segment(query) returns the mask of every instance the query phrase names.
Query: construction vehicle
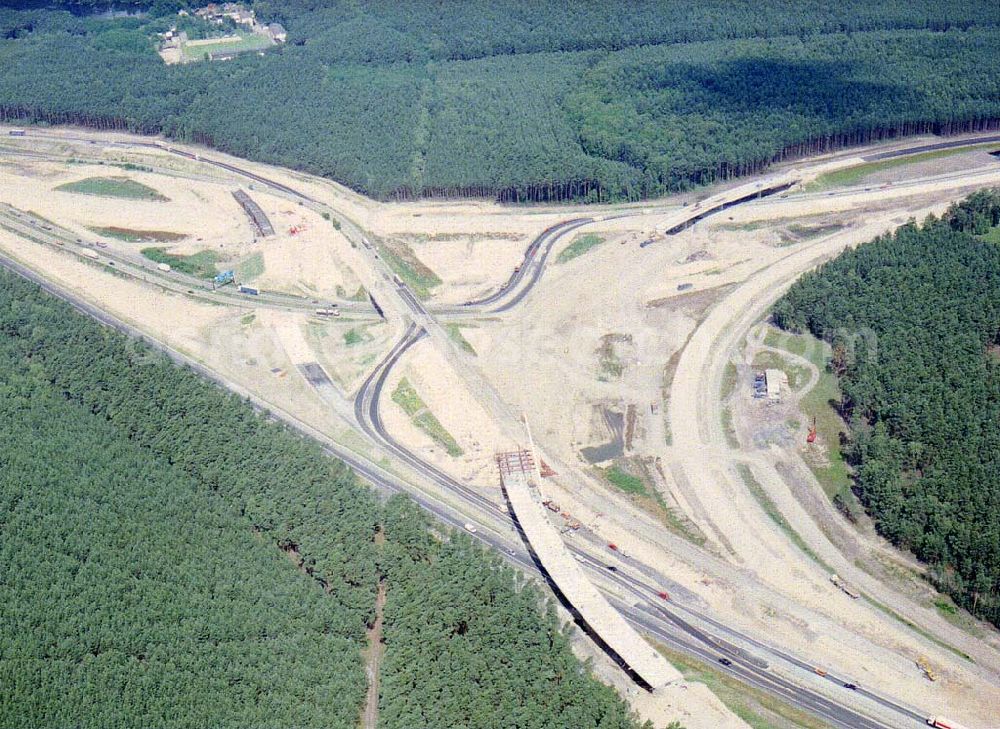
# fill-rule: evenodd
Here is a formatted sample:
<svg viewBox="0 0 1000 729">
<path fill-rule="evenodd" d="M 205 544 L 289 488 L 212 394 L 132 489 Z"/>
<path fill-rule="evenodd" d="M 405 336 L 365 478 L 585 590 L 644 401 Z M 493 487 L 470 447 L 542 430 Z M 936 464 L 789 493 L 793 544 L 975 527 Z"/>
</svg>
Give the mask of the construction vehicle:
<svg viewBox="0 0 1000 729">
<path fill-rule="evenodd" d="M 235 272 L 232 270 L 228 270 L 220 273 L 213 277 L 213 282 L 215 286 L 222 286 L 235 281 Z"/>
<path fill-rule="evenodd" d="M 932 716 L 926 719 L 926 723 L 930 726 L 935 727 L 938 729 L 966 729 L 963 725 L 948 719 L 942 717 Z"/>
<path fill-rule="evenodd" d="M 936 681 L 936 675 L 930 665 L 928 659 L 924 656 L 919 656 L 916 661 L 916 665 L 922 670 L 926 678 L 931 681 Z"/>
<path fill-rule="evenodd" d="M 817 435 L 816 418 L 814 416 L 813 422 L 809 430 L 806 441 L 807 443 L 811 444 L 815 442 Z"/>
<path fill-rule="evenodd" d="M 830 577 L 830 581 L 837 587 L 850 597 L 853 599 L 859 599 L 861 595 L 846 583 L 836 574 L 832 574 Z"/>
</svg>

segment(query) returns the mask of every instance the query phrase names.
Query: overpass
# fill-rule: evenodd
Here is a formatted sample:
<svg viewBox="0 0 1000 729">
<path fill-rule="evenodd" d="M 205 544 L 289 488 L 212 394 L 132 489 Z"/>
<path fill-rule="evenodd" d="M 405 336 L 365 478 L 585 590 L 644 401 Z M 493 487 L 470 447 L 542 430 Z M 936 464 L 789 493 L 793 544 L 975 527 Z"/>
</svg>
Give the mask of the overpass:
<svg viewBox="0 0 1000 729">
<path fill-rule="evenodd" d="M 549 520 L 537 485 L 536 470 L 530 450 L 520 450 L 496 454 L 503 490 L 510 505 L 513 519 L 540 569 L 586 633 L 621 666 L 635 682 L 647 690 L 653 691 L 682 678 L 681 674 L 632 627 L 603 597 L 568 550 L 559 533 Z"/>
</svg>

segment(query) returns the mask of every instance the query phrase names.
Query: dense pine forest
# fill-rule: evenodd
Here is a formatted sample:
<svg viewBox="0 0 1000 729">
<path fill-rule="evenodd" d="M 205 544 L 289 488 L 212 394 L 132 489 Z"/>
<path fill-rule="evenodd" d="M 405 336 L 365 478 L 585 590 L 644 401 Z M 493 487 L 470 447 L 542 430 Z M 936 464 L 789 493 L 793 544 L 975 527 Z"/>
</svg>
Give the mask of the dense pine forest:
<svg viewBox="0 0 1000 729">
<path fill-rule="evenodd" d="M 521 726 L 635 728 L 635 720 L 614 693 L 591 677 L 569 650 L 567 637 L 539 592 L 464 535 L 433 536 L 425 516 L 403 496 L 383 504 L 340 463 L 323 455 L 319 447 L 256 413 L 247 403 L 77 313 L 19 278 L 0 271 L 0 652 L 0 727 L 357 727 L 367 687 L 362 655 L 380 581 L 387 589 L 381 726 L 392 727 L 508 726 L 515 706 L 531 715 Z"/>
<path fill-rule="evenodd" d="M 105 18 L 86 13 L 108 3 L 84 0 L 47 4 L 26 0 L 0 12 L 0 119 L 17 122 L 68 123 L 152 133 L 209 144 L 235 154 L 319 173 L 380 199 L 404 199 L 419 196 L 485 196 L 507 201 L 636 199 L 760 170 L 775 160 L 906 134 L 959 132 L 994 127 L 1000 119 L 1000 5 L 993 0 L 887 2 L 641 0 L 634 3 L 445 1 L 258 0 L 250 3 L 261 19 L 280 21 L 289 30 L 288 44 L 228 61 L 166 66 L 155 53 L 155 35 L 178 21 L 176 0 L 115 4 L 149 11 L 140 18 Z M 205 30 L 186 18 L 192 37 Z"/>
<path fill-rule="evenodd" d="M 833 366 L 840 375 L 843 394 L 842 411 L 850 422 L 852 436 L 844 448 L 856 474 L 856 489 L 882 534 L 930 564 L 933 581 L 972 613 L 1000 625 L 1000 246 L 995 242 L 1000 222 L 1000 191 L 983 191 L 952 207 L 943 218 L 904 226 L 895 233 L 849 251 L 800 280 L 776 306 L 773 314 L 778 325 L 794 331 L 808 330 L 834 344 Z M 877 336 L 851 336 L 868 330 Z"/>
</svg>

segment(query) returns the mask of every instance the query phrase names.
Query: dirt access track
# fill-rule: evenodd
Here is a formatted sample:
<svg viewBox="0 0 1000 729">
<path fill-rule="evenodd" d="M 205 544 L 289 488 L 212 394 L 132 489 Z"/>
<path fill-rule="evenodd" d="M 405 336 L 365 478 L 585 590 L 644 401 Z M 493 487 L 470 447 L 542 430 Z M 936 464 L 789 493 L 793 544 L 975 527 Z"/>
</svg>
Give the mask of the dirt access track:
<svg viewBox="0 0 1000 729">
<path fill-rule="evenodd" d="M 547 480 L 547 490 L 588 532 L 571 537 L 600 564 L 617 561 L 624 575 L 655 575 L 690 609 L 712 617 L 731 641 L 754 640 L 796 656 L 921 712 L 951 715 L 973 727 L 998 725 L 1000 655 L 995 632 L 980 625 L 977 639 L 944 621 L 910 592 L 867 576 L 839 551 L 805 511 L 782 474 L 800 457 L 793 450 L 767 451 L 731 446 L 722 427 L 723 372 L 770 304 L 798 275 L 845 248 L 953 202 L 974 189 L 1000 184 L 997 160 L 982 151 L 948 158 L 948 167 L 878 170 L 894 179 L 840 189 L 807 187 L 820 174 L 860 163 L 861 150 L 778 169 L 768 177 L 799 180 L 789 192 L 730 208 L 669 237 L 661 232 L 719 196 L 755 189 L 755 180 L 636 206 L 509 208 L 486 202 L 379 204 L 324 180 L 192 148 L 190 153 L 227 161 L 303 191 L 363 231 L 371 251 L 316 209 L 192 159 L 133 144 L 138 138 L 49 129 L 41 136 L 2 140 L 0 201 L 31 211 L 93 240 L 95 228 L 172 231 L 186 237 L 165 246 L 182 256 L 212 249 L 274 291 L 348 307 L 361 291 L 376 294 L 387 319 L 359 310 L 328 320 L 306 311 L 264 311 L 249 299 L 225 306 L 197 304 L 0 228 L 0 249 L 72 291 L 162 340 L 365 457 L 381 461 L 424 492 L 469 510 L 430 472 L 400 462 L 357 429 L 352 398 L 412 319 L 424 320 L 431 333 L 404 355 L 388 377 L 377 407 L 389 432 L 430 466 L 455 478 L 493 507 L 465 512 L 504 541 L 513 539 L 501 516 L 493 451 L 525 444 L 521 413 L 531 421 L 538 450 L 559 475 Z M 545 229 L 577 216 L 592 220 L 555 241 L 536 283 L 509 311 L 462 314 L 460 303 L 496 292 L 523 261 L 526 247 Z M 688 727 L 699 726 L 700 711 L 717 726 L 742 723 L 699 690 L 665 700 L 631 699 L 658 723 L 680 716 Z M 737 466 L 745 465 L 813 552 L 872 598 L 852 601 L 830 584 L 828 571 L 776 526 L 745 485 Z M 120 201 L 54 191 L 64 183 L 110 174 L 132 177 L 169 198 L 169 202 Z M 770 671 L 832 701 L 877 715 L 875 700 L 809 676 L 772 653 Z M 242 185 L 275 223 L 275 239 L 257 239 L 232 201 L 231 190 Z M 611 440 L 608 412 L 629 422 L 621 460 L 592 464 L 580 452 Z M 603 469 L 612 465 L 637 473 L 665 508 L 615 490 Z M 391 273 L 397 270 L 411 289 L 426 288 L 415 308 L 397 296 Z M 392 396 L 404 377 L 420 401 L 412 416 Z M 302 368 L 315 363 L 328 375 L 329 386 L 305 379 Z M 930 684 L 914 663 L 921 656 L 930 661 L 942 679 Z M 108 248 L 129 256 L 145 245 L 106 238 Z M 921 629 L 916 631 L 876 608 L 887 604 Z M 636 597 L 617 582 L 606 587 L 631 603 Z M 971 657 L 971 662 L 925 637 L 924 631 Z M 609 541 L 621 546 L 628 558 L 599 551 Z M 855 538 L 875 551 L 887 547 L 858 532 Z M 601 664 L 598 671 L 614 684 L 614 671 Z M 442 447 L 442 430 L 459 448 Z"/>
</svg>

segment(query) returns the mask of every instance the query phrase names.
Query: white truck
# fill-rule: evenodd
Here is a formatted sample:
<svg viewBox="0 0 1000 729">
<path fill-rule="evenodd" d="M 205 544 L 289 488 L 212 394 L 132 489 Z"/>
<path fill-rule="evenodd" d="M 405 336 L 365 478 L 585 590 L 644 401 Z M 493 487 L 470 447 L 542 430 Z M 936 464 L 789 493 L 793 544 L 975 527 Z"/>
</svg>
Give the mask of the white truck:
<svg viewBox="0 0 1000 729">
<path fill-rule="evenodd" d="M 160 263 L 157 265 L 157 269 L 163 272 L 169 272 L 171 271 L 171 267 L 169 264 L 165 263 Z"/>
<path fill-rule="evenodd" d="M 468 523 L 464 523 L 464 527 L 468 532 L 473 534 L 477 533 L 477 529 L 474 524 Z"/>
<path fill-rule="evenodd" d="M 948 719 L 942 717 L 932 716 L 926 719 L 926 723 L 930 726 L 939 729 L 966 729 L 963 725 Z"/>
</svg>

